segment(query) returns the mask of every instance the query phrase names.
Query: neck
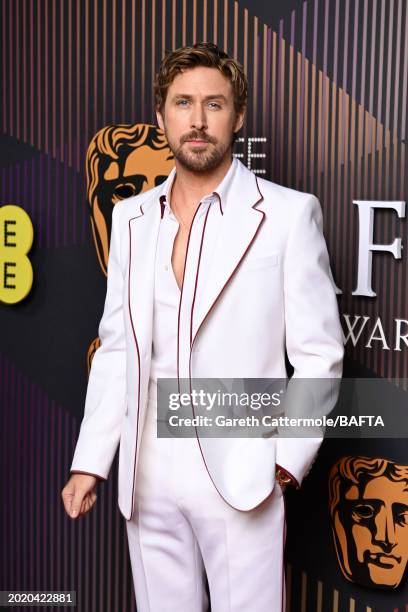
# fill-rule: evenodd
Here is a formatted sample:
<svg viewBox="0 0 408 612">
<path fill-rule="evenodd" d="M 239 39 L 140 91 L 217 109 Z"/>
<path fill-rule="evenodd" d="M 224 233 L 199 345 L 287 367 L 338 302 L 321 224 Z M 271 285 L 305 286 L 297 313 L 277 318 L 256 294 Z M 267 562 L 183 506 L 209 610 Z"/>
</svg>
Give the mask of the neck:
<svg viewBox="0 0 408 612">
<path fill-rule="evenodd" d="M 232 163 L 232 155 L 226 157 L 223 161 L 217 168 L 203 172 L 196 172 L 188 170 L 176 160 L 175 164 L 176 170 L 176 175 L 171 188 L 170 201 L 175 202 L 178 208 L 185 211 L 194 212 L 202 198 L 213 191 L 222 180 L 227 173 Z"/>
</svg>

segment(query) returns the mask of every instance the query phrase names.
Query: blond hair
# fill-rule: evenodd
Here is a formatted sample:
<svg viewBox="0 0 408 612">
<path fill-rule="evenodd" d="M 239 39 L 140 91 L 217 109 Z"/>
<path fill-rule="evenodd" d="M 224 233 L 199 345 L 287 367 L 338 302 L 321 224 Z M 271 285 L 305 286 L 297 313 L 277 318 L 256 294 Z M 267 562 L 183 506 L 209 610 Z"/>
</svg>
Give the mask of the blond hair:
<svg viewBox="0 0 408 612">
<path fill-rule="evenodd" d="M 219 69 L 221 73 L 229 79 L 232 85 L 234 96 L 234 107 L 237 114 L 246 107 L 248 91 L 248 81 L 241 64 L 228 56 L 225 52 L 219 49 L 214 43 L 206 42 L 201 42 L 193 45 L 181 47 L 171 52 L 167 52 L 162 61 L 154 82 L 154 93 L 156 108 L 163 114 L 168 89 L 177 74 L 189 69 L 199 66 L 212 67 Z"/>
<path fill-rule="evenodd" d="M 344 456 L 335 463 L 331 470 L 329 481 L 329 507 L 332 517 L 342 496 L 341 493 L 342 489 L 347 488 L 354 485 L 359 486 L 366 483 L 370 480 L 384 475 L 394 482 L 404 481 L 408 486 L 408 466 L 399 464 L 381 457 Z"/>
</svg>

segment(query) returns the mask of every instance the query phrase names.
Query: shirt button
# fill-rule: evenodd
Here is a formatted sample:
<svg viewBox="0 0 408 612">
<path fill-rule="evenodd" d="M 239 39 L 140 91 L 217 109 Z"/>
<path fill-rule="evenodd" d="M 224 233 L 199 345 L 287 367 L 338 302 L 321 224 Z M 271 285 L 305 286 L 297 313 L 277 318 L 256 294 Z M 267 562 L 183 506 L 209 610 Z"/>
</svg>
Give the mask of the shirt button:
<svg viewBox="0 0 408 612">
<path fill-rule="evenodd" d="M 167 272 L 168 270 L 168 265 L 165 265 L 164 268 Z"/>
</svg>

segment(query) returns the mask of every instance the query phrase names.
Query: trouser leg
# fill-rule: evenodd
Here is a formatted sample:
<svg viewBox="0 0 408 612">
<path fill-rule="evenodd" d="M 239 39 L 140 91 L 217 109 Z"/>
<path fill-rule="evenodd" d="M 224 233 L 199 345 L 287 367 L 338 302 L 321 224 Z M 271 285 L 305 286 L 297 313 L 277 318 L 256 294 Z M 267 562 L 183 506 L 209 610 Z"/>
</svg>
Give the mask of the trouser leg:
<svg viewBox="0 0 408 612">
<path fill-rule="evenodd" d="M 208 578 L 212 612 L 241 612 L 246 609 L 261 612 L 282 612 L 285 604 L 283 559 L 285 538 L 285 501 L 278 484 L 271 495 L 255 510 L 242 512 L 228 505 L 219 494 L 211 481 L 195 439 L 159 439 L 155 437 L 155 424 L 150 420 L 143 435 L 136 487 L 136 506 L 133 520 L 127 522 L 128 533 L 138 612 L 188 612 L 203 612 L 209 606 L 205 586 L 205 571 Z"/>
<path fill-rule="evenodd" d="M 135 511 L 131 521 L 126 521 L 130 557 L 138 612 L 205 612 L 208 608 L 208 598 L 206 590 L 206 577 L 201 553 L 190 525 L 177 502 L 177 492 L 180 482 L 190 477 L 190 473 L 177 461 L 177 440 L 156 438 L 155 422 L 150 412 L 145 425 L 140 452 L 135 495 Z M 148 410 L 153 411 L 153 406 L 149 405 Z"/>
<path fill-rule="evenodd" d="M 212 612 L 240 612 L 244 610 L 256 610 L 256 612 L 283 612 L 285 603 L 284 558 L 285 526 L 284 500 L 282 492 L 277 484 L 271 496 L 258 508 L 245 513 L 229 507 L 221 498 L 204 507 L 189 518 L 202 554 L 208 579 Z"/>
<path fill-rule="evenodd" d="M 127 521 L 127 528 L 129 547 L 137 608 L 138 612 L 203 612 L 208 610 L 208 599 L 205 586 L 205 573 L 201 554 L 190 526 L 182 514 L 175 512 L 162 513 L 140 508 L 135 515 L 135 520 Z"/>
<path fill-rule="evenodd" d="M 286 533 L 285 502 L 282 490 L 278 483 L 268 498 L 255 509 L 247 512 L 237 510 L 224 501 L 214 486 L 206 469 L 196 440 L 185 440 L 186 444 L 181 447 L 179 459 L 180 463 L 188 464 L 191 477 L 189 486 L 180 486 L 178 499 L 185 512 L 197 540 L 203 559 L 208 580 L 212 612 L 240 612 L 248 610 L 259 612 L 281 612 L 285 608 L 284 551 Z"/>
</svg>

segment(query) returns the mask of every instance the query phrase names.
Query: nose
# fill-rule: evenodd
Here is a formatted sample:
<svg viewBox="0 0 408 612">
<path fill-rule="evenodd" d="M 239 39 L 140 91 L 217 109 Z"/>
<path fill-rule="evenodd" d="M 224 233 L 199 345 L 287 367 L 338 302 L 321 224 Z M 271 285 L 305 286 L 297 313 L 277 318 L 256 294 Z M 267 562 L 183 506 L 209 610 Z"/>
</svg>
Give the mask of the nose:
<svg viewBox="0 0 408 612">
<path fill-rule="evenodd" d="M 191 128 L 198 130 L 203 130 L 207 129 L 207 121 L 206 117 L 205 110 L 201 104 L 197 104 L 192 106 L 190 121 Z"/>
<path fill-rule="evenodd" d="M 391 509 L 383 507 L 378 513 L 375 519 L 375 525 L 374 542 L 379 545 L 385 550 L 389 552 L 393 549 L 396 544 L 396 536 L 394 522 Z"/>
</svg>

